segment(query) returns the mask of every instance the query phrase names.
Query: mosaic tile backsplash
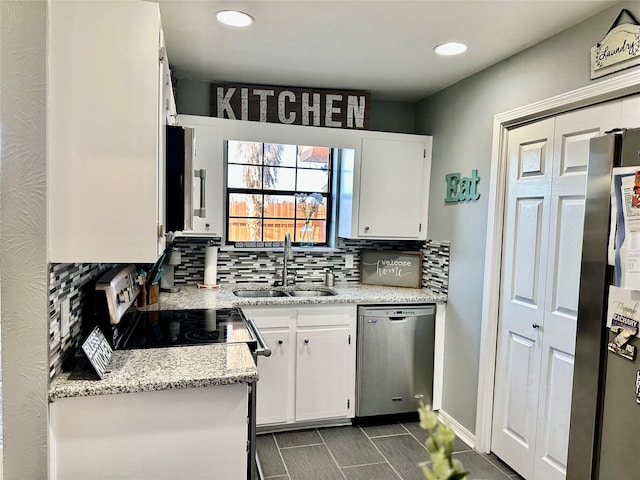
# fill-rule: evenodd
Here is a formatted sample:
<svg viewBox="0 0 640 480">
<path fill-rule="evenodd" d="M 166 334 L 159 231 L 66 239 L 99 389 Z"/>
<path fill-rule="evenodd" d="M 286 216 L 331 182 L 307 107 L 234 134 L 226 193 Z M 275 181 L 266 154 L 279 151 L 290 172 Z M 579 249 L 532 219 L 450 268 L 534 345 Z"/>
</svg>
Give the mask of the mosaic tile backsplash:
<svg viewBox="0 0 640 480">
<path fill-rule="evenodd" d="M 374 249 L 423 250 L 423 274 L 422 285 L 438 293 L 447 294 L 450 247 L 449 241 L 387 241 L 338 239 L 337 250 L 319 251 L 296 249 L 289 270 L 295 273 L 297 283 L 324 282 L 324 273 L 329 269 L 333 271 L 336 283 L 358 283 L 360 251 Z M 109 264 L 50 264 L 49 322 L 50 336 L 50 379 L 61 371 L 63 362 L 74 352 L 80 344 L 82 333 L 82 317 L 93 314 L 95 283 L 96 279 L 115 265 Z M 218 251 L 217 284 L 261 283 L 270 284 L 277 280 L 282 269 L 283 256 L 281 251 Z M 204 274 L 204 254 L 208 239 L 190 238 L 178 238 L 171 245 L 181 250 L 181 264 L 175 268 L 175 285 L 185 285 L 202 283 Z M 68 301 L 69 307 L 69 331 L 62 332 L 62 306 Z M 348 253 L 353 255 L 353 268 L 345 268 L 345 257 Z M 217 237 L 213 242 L 219 246 L 221 241 Z"/>
<path fill-rule="evenodd" d="M 422 285 L 438 293 L 448 293 L 449 241 L 403 241 L 353 240 L 339 239 L 336 251 L 318 251 L 299 249 L 294 250 L 294 259 L 289 262 L 289 272 L 295 272 L 296 283 L 321 283 L 324 279 L 324 273 L 329 269 L 333 271 L 336 283 L 359 283 L 359 260 L 361 251 L 374 249 L 423 250 L 423 278 Z M 217 283 L 222 284 L 260 283 L 271 284 L 280 279 L 283 261 L 282 251 L 232 251 L 218 250 Z M 186 238 L 177 238 L 171 246 L 181 249 L 181 264 L 175 268 L 175 285 L 202 284 L 204 273 L 204 254 L 208 239 Z M 353 255 L 353 268 L 347 268 L 345 258 L 347 254 Z M 220 247 L 220 238 L 215 238 L 214 243 Z"/>
<path fill-rule="evenodd" d="M 111 264 L 75 264 L 51 264 L 49 271 L 49 327 L 50 333 L 49 346 L 50 379 L 61 371 L 63 362 L 76 350 L 80 343 L 82 334 L 82 318 L 87 315 L 92 315 L 94 310 L 95 286 L 95 280 L 111 266 Z M 62 332 L 62 307 L 68 300 L 69 306 L 69 325 L 68 332 Z"/>
</svg>

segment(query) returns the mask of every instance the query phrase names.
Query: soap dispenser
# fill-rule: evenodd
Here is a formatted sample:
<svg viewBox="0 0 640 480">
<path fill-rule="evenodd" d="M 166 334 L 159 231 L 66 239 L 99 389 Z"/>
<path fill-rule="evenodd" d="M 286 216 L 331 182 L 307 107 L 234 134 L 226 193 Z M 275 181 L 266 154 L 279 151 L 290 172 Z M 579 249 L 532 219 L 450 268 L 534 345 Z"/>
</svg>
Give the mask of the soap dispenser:
<svg viewBox="0 0 640 480">
<path fill-rule="evenodd" d="M 335 286 L 334 285 L 335 278 L 333 273 L 330 269 L 325 272 L 325 286 L 331 287 Z"/>
</svg>

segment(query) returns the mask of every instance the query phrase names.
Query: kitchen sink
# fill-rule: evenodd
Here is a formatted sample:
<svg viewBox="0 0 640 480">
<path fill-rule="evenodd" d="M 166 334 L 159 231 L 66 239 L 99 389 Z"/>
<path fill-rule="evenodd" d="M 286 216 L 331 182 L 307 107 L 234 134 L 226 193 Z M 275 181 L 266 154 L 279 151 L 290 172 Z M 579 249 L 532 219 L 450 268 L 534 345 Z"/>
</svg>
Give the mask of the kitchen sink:
<svg viewBox="0 0 640 480">
<path fill-rule="evenodd" d="M 289 296 L 286 292 L 278 290 L 237 290 L 233 292 L 235 296 L 242 297 L 256 298 L 273 297 L 284 297 Z"/>
<path fill-rule="evenodd" d="M 294 290 L 287 292 L 292 296 L 296 297 L 325 296 L 333 296 L 337 294 L 333 291 L 325 290 Z"/>
<path fill-rule="evenodd" d="M 235 296 L 249 298 L 266 298 L 289 297 L 289 296 L 296 297 L 307 297 L 330 296 L 336 295 L 335 291 L 329 290 L 301 289 L 287 290 L 263 289 L 248 289 L 246 290 L 237 290 L 233 291 Z"/>
</svg>

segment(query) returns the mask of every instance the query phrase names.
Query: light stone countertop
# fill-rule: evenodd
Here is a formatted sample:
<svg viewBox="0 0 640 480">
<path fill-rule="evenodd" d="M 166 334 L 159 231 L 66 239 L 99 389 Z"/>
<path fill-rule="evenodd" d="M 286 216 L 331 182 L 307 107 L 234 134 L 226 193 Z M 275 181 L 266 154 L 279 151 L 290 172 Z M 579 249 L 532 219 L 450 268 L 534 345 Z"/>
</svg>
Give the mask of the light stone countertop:
<svg viewBox="0 0 640 480">
<path fill-rule="evenodd" d="M 258 372 L 247 344 L 211 344 L 213 345 L 115 351 L 105 377 L 99 381 L 93 371 L 80 367 L 68 372 L 62 372 L 54 381 L 49 390 L 49 400 L 54 401 L 61 398 L 108 394 L 131 393 L 158 390 L 222 385 L 254 381 L 258 379 Z M 250 298 L 234 296 L 233 290 L 268 289 L 273 288 L 263 284 L 228 284 L 215 289 L 201 289 L 196 286 L 183 287 L 179 293 L 161 293 L 158 303 L 147 306 L 141 310 L 210 309 L 247 306 L 333 304 L 345 303 L 362 305 L 383 304 L 401 304 L 447 302 L 447 295 L 435 293 L 427 289 L 419 289 L 353 284 L 339 284 L 331 288 L 337 295 L 313 297 L 274 297 Z M 329 289 L 318 283 L 294 285 L 277 289 Z"/>
<path fill-rule="evenodd" d="M 87 368 L 79 367 L 68 372 L 62 372 L 55 380 L 49 390 L 49 401 L 62 398 L 109 394 L 116 394 L 225 385 L 236 383 L 249 383 L 258 379 L 258 372 L 248 346 L 242 342 L 238 344 L 213 344 L 209 345 L 115 351 L 107 371 L 103 379 L 99 380 L 95 373 Z"/>
<path fill-rule="evenodd" d="M 439 294 L 425 288 L 419 289 L 395 287 L 363 285 L 354 283 L 337 284 L 333 287 L 326 287 L 320 283 L 301 283 L 288 287 L 277 287 L 276 290 L 302 290 L 307 289 L 332 290 L 337 294 L 332 296 L 299 297 L 265 297 L 255 298 L 239 297 L 233 294 L 234 290 L 275 289 L 265 284 L 226 284 L 214 289 L 202 289 L 195 286 L 183 286 L 180 292 L 174 293 L 161 293 L 158 303 L 146 306 L 141 310 L 163 310 L 217 308 L 225 308 L 237 306 L 301 305 L 308 304 L 335 304 L 346 303 L 363 305 L 380 304 L 427 303 L 446 302 L 448 297 L 444 294 Z"/>
</svg>

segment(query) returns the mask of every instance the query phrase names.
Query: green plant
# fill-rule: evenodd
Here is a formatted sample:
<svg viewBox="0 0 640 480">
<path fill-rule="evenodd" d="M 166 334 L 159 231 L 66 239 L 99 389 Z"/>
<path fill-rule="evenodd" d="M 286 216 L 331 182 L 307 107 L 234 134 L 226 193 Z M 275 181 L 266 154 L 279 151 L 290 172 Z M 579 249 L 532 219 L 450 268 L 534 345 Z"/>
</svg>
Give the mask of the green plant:
<svg viewBox="0 0 640 480">
<path fill-rule="evenodd" d="M 421 402 L 418 410 L 420 419 L 420 427 L 430 433 L 425 445 L 429 453 L 430 458 L 430 462 L 424 462 L 419 465 L 424 475 L 427 480 L 466 480 L 468 475 L 460 461 L 452 457 L 453 444 L 456 436 L 449 424 L 440 422 L 437 413 L 433 411 L 430 405 L 426 405 Z"/>
</svg>

